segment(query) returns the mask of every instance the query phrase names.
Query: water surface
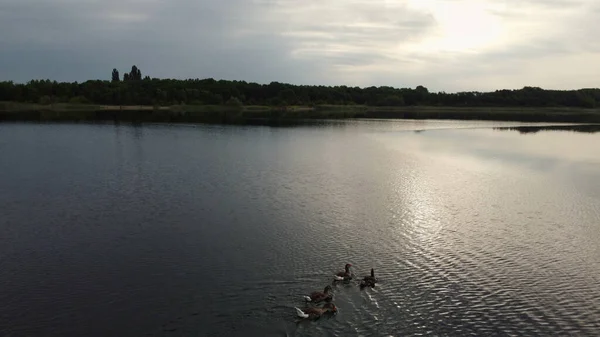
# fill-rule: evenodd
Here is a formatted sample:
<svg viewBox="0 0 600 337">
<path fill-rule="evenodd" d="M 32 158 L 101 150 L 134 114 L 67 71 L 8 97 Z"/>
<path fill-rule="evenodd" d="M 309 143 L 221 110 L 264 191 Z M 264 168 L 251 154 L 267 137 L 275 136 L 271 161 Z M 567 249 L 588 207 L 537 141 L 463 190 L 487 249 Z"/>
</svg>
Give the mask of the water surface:
<svg viewBox="0 0 600 337">
<path fill-rule="evenodd" d="M 150 125 L 0 124 L 0 336 L 288 336 L 521 335 L 538 336 L 561 335 L 595 336 L 600 330 L 600 131 L 588 128 L 534 128 L 515 123 L 433 121 L 354 121 L 288 128 L 184 125 Z M 376 288 L 360 291 L 355 284 L 335 286 L 335 302 L 340 312 L 332 318 L 296 325 L 293 306 L 303 307 L 302 295 L 322 289 L 346 263 L 353 263 L 356 275 L 367 275 L 372 266 L 381 280 Z"/>
</svg>

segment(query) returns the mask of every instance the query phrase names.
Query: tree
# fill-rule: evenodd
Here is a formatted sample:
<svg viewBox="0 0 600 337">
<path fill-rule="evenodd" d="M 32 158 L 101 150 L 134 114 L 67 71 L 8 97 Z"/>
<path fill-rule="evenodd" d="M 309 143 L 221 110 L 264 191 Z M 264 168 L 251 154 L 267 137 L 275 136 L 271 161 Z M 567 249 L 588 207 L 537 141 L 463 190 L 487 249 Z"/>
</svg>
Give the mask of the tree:
<svg viewBox="0 0 600 337">
<path fill-rule="evenodd" d="M 297 98 L 295 93 L 294 90 L 290 89 L 285 89 L 279 92 L 279 96 L 283 102 L 285 102 L 288 104 L 293 104 L 296 102 Z"/>
<path fill-rule="evenodd" d="M 403 106 L 405 103 L 403 97 L 400 95 L 392 95 L 394 94 L 380 98 L 376 103 L 376 105 L 381 106 Z"/>
<path fill-rule="evenodd" d="M 42 96 L 39 100 L 39 103 L 43 105 L 48 105 L 52 104 L 53 100 L 52 97 L 45 95 L 46 96 Z"/>
<path fill-rule="evenodd" d="M 415 90 L 420 93 L 425 94 L 429 94 L 429 92 L 427 88 L 421 85 L 420 85 L 418 86 L 417 86 Z"/>
<path fill-rule="evenodd" d="M 138 81 L 142 80 L 142 75 L 140 69 L 138 69 L 136 65 L 133 65 L 131 70 L 129 74 L 129 80 L 134 81 Z"/>
<path fill-rule="evenodd" d="M 117 68 L 113 69 L 112 74 L 112 82 L 119 82 L 120 80 L 119 73 L 117 69 L 115 69 Z"/>
<path fill-rule="evenodd" d="M 239 107 L 243 106 L 242 102 L 236 97 L 234 97 L 232 96 L 226 103 L 226 105 L 234 107 Z"/>
<path fill-rule="evenodd" d="M 123 77 L 123 81 L 125 82 L 130 80 L 130 75 L 128 73 L 124 73 Z"/>
</svg>

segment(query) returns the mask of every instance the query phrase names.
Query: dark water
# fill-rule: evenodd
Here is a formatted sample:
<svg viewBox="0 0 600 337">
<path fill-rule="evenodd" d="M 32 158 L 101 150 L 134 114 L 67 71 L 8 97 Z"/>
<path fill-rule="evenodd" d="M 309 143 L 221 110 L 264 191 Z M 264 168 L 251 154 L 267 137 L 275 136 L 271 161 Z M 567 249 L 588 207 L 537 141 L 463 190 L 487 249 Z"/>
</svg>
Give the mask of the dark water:
<svg viewBox="0 0 600 337">
<path fill-rule="evenodd" d="M 496 129 L 515 124 L 418 121 L 407 122 L 363 121 L 290 128 L 151 125 L 147 126 L 0 124 L 0 336 L 372 336 L 443 335 L 506 336 L 598 336 L 600 327 L 600 132 L 570 129 Z M 345 263 L 353 263 L 356 275 L 366 275 L 373 266 L 381 281 L 376 288 L 362 291 L 354 284 L 336 286 L 334 303 L 340 308 L 337 316 L 296 325 L 294 306 L 302 307 L 302 296 L 326 286 Z"/>
</svg>

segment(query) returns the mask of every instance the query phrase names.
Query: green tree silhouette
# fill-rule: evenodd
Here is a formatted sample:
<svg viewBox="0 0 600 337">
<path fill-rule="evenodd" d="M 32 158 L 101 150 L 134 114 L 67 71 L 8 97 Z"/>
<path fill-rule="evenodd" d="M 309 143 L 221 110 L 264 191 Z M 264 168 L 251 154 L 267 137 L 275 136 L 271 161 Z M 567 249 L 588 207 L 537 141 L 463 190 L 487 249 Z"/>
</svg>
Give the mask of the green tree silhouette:
<svg viewBox="0 0 600 337">
<path fill-rule="evenodd" d="M 115 67 L 112 72 L 112 82 L 119 82 L 120 80 L 119 72 Z"/>
</svg>

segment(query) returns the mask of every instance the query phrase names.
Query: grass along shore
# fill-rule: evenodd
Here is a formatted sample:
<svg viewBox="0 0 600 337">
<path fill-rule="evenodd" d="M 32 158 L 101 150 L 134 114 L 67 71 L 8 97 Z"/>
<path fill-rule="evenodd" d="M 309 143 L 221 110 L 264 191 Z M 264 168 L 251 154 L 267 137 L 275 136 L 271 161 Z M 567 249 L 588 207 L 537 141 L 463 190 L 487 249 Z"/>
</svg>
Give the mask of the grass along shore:
<svg viewBox="0 0 600 337">
<path fill-rule="evenodd" d="M 127 122 L 165 122 L 198 123 L 244 123 L 251 120 L 338 119 L 359 118 L 414 119 L 494 120 L 503 121 L 593 123 L 600 123 L 600 109 L 549 107 L 545 108 L 533 107 L 476 107 L 420 106 L 379 107 L 360 105 L 287 106 L 283 107 L 263 106 L 194 105 L 154 106 L 144 106 L 134 105 L 128 106 L 94 105 L 59 103 L 47 105 L 9 102 L 0 102 L 0 121 L 100 121 L 107 120 Z"/>
</svg>

